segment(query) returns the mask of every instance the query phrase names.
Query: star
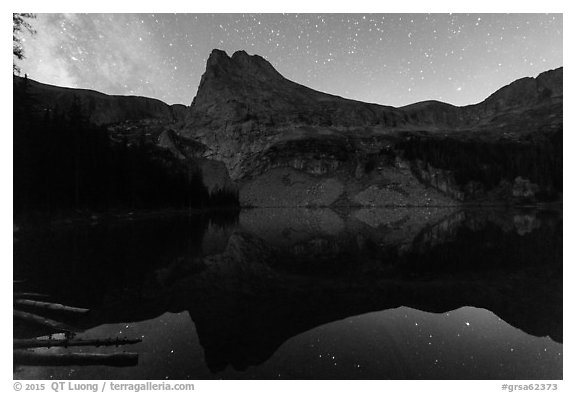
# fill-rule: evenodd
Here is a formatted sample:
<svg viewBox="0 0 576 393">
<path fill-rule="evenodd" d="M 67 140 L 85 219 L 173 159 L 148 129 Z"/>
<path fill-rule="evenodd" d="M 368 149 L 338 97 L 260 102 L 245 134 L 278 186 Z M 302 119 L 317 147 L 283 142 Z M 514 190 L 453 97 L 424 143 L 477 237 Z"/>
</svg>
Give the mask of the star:
<svg viewBox="0 0 576 393">
<path fill-rule="evenodd" d="M 168 103 L 190 104 L 195 95 L 209 55 L 214 48 L 225 50 L 230 56 L 239 49 L 263 56 L 286 78 L 314 89 L 348 98 L 400 107 L 421 100 L 439 99 L 459 106 L 481 101 L 494 91 L 520 77 L 531 76 L 562 65 L 562 30 L 563 18 L 561 14 L 388 14 L 288 14 L 39 14 L 32 24 L 38 33 L 34 36 L 24 36 L 23 42 L 26 58 L 21 64 L 22 71 L 34 79 L 44 83 L 97 90 L 109 94 L 133 94 L 157 98 Z"/>
</svg>

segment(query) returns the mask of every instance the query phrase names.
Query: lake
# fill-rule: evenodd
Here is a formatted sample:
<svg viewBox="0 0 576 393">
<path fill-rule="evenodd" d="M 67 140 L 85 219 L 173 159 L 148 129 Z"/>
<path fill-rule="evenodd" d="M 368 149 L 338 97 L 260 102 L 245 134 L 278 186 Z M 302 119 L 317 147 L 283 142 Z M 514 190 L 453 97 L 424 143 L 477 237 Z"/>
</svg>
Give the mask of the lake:
<svg viewBox="0 0 576 393">
<path fill-rule="evenodd" d="M 120 346 L 35 348 L 42 359 L 39 366 L 25 360 L 14 365 L 14 379 L 562 379 L 562 210 L 549 208 L 513 209 L 496 208 L 288 209 L 252 209 L 214 214 L 170 214 L 147 216 L 97 217 L 83 222 L 63 222 L 44 227 L 21 227 L 14 235 L 14 271 L 15 291 L 46 294 L 49 301 L 91 310 L 81 314 L 37 309 L 30 305 L 22 309 L 74 327 L 76 340 L 117 338 L 142 339 L 138 343 Z M 78 354 L 135 353 L 137 364 L 127 366 L 83 365 L 65 359 L 71 352 Z M 65 337 L 51 329 L 14 318 L 15 339 Z M 59 355 L 65 355 L 62 366 L 50 362 Z"/>
</svg>

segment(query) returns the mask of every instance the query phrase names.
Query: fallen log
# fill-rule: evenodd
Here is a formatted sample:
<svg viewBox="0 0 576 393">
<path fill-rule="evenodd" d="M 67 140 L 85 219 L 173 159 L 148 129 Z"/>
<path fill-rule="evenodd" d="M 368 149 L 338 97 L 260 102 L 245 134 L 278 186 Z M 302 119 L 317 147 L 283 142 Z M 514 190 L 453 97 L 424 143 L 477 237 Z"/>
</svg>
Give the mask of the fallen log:
<svg viewBox="0 0 576 393">
<path fill-rule="evenodd" d="M 88 313 L 89 309 L 67 306 L 62 304 L 39 301 L 26 299 L 15 299 L 14 302 L 15 305 L 27 306 L 49 310 L 54 311 L 61 311 L 75 313 Z"/>
<path fill-rule="evenodd" d="M 53 366 L 88 365 L 100 365 L 118 367 L 134 366 L 138 364 L 138 353 L 116 353 L 110 354 L 88 353 L 69 353 L 63 354 L 43 353 L 39 353 L 29 350 L 14 350 L 13 355 L 14 364 L 20 365 Z"/>
<path fill-rule="evenodd" d="M 59 332 L 78 332 L 82 330 L 73 327 L 61 322 L 50 319 L 34 314 L 17 310 L 13 310 L 13 317 L 29 322 L 41 325 L 52 329 Z"/>
<path fill-rule="evenodd" d="M 32 298 L 32 299 L 37 298 L 49 298 L 49 295 L 37 293 L 27 292 L 17 292 L 13 294 L 13 298 L 15 299 Z"/>
<path fill-rule="evenodd" d="M 93 346 L 97 347 L 104 346 L 115 346 L 135 344 L 142 342 L 141 338 L 130 339 L 124 338 L 110 338 L 106 339 L 13 339 L 13 348 L 16 349 L 50 347 L 62 347 L 85 346 Z"/>
</svg>

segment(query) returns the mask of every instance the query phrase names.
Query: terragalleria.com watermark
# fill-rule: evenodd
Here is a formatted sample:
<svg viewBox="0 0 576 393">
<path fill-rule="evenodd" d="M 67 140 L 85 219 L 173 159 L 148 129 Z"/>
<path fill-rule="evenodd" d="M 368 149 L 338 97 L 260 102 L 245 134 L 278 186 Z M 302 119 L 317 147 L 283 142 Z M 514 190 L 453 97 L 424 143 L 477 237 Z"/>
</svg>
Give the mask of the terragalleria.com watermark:
<svg viewBox="0 0 576 393">
<path fill-rule="evenodd" d="M 110 382 L 106 381 L 100 382 L 88 382 L 53 381 L 55 382 L 37 383 L 27 383 L 15 382 L 13 386 L 15 391 L 52 391 L 57 393 L 62 392 L 84 391 L 91 392 L 135 392 L 158 391 L 176 391 L 187 392 L 194 391 L 194 384 L 190 383 L 152 382 L 130 383 Z"/>
</svg>

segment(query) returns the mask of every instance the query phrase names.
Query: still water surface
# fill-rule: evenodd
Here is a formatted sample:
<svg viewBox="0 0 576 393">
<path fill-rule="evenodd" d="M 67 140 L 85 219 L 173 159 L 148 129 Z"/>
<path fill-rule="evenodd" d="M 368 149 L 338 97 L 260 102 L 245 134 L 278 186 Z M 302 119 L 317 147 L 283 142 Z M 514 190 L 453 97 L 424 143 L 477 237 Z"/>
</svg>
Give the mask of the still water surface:
<svg viewBox="0 0 576 393">
<path fill-rule="evenodd" d="M 49 294 L 52 301 L 89 308 L 89 314 L 79 317 L 52 315 L 80 329 L 77 338 L 142 338 L 142 343 L 120 347 L 89 347 L 36 349 L 40 353 L 115 353 L 124 351 L 138 353 L 138 365 L 127 367 L 91 366 L 14 365 L 14 378 L 57 379 L 558 379 L 562 378 L 562 210 L 433 209 L 369 209 L 340 212 L 327 209 L 254 209 L 215 216 L 168 216 L 145 219 L 104 220 L 24 230 L 15 233 L 14 254 L 15 278 L 26 280 L 24 290 Z M 13 333 L 20 339 L 48 333 L 16 320 Z"/>
</svg>

